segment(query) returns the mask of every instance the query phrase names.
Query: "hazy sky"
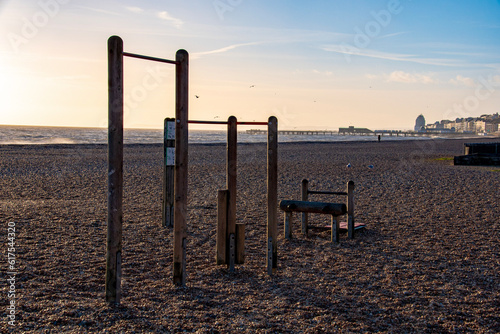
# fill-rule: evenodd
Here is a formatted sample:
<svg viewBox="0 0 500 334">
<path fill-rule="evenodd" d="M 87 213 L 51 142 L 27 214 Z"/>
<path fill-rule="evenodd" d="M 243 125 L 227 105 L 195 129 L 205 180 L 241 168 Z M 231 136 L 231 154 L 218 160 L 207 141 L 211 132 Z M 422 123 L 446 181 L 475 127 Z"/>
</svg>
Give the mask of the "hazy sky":
<svg viewBox="0 0 500 334">
<path fill-rule="evenodd" d="M 190 119 L 210 120 L 235 115 L 240 120 L 266 120 L 271 115 L 278 116 L 280 128 L 334 129 L 351 125 L 376 129 L 410 129 L 421 112 L 429 123 L 439 120 L 500 112 L 500 0 L 311 0 L 147 0 L 143 1 L 63 0 L 0 0 L 0 124 L 83 126 L 107 126 L 107 39 L 114 34 L 123 37 L 125 51 L 175 60 L 175 50 L 186 49 L 190 54 Z M 125 58 L 125 127 L 161 128 L 165 117 L 174 116 L 174 66 Z"/>
</svg>

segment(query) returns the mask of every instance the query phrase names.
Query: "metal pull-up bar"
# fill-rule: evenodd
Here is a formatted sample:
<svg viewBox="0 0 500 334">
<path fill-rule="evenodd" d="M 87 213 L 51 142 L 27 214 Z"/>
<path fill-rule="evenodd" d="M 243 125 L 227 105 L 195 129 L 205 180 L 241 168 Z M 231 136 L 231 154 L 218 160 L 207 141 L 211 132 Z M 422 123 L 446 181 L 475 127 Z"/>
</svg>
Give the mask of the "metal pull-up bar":
<svg viewBox="0 0 500 334">
<path fill-rule="evenodd" d="M 188 123 L 191 124 L 217 124 L 226 125 L 230 123 L 227 121 L 207 121 L 193 120 L 189 120 Z M 236 122 L 237 125 L 257 125 L 268 126 L 269 124 L 269 122 Z"/>
<path fill-rule="evenodd" d="M 177 62 L 172 60 L 169 60 L 161 58 L 153 57 L 137 54 L 125 52 L 122 52 L 123 56 L 127 56 L 128 57 L 142 59 L 152 61 L 167 63 L 172 64 L 177 64 Z"/>
</svg>

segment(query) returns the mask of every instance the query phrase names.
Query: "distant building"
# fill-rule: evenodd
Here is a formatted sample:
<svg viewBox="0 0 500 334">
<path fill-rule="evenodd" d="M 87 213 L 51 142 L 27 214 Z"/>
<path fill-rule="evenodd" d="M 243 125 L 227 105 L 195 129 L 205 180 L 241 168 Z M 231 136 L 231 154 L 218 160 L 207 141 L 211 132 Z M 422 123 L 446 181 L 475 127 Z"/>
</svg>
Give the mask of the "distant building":
<svg viewBox="0 0 500 334">
<path fill-rule="evenodd" d="M 348 128 L 339 128 L 339 134 L 372 134 L 373 132 L 373 131 L 366 128 L 357 128 L 353 126 L 349 126 Z"/>
<path fill-rule="evenodd" d="M 415 132 L 419 132 L 425 129 L 425 119 L 423 115 L 421 114 L 417 117 L 416 121 L 415 126 L 414 128 Z"/>
</svg>

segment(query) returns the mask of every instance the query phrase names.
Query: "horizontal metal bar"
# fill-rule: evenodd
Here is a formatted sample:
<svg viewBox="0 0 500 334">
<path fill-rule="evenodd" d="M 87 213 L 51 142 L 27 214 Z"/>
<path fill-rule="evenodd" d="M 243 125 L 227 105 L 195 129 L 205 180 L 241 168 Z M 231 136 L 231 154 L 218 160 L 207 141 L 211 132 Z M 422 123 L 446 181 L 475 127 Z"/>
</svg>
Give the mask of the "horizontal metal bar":
<svg viewBox="0 0 500 334">
<path fill-rule="evenodd" d="M 125 52 L 123 52 L 123 56 L 148 60 L 153 61 L 166 63 L 173 64 L 177 64 L 177 62 L 176 61 L 159 58 L 142 55 Z"/>
<path fill-rule="evenodd" d="M 228 124 L 228 122 L 226 121 L 206 121 L 192 120 L 188 120 L 188 123 L 191 124 Z"/>
<path fill-rule="evenodd" d="M 226 121 L 207 121 L 193 120 L 189 120 L 188 123 L 193 124 L 228 124 L 228 122 Z M 268 122 L 237 122 L 238 125 L 268 125 Z"/>
<path fill-rule="evenodd" d="M 237 122 L 238 125 L 264 125 L 262 126 L 266 125 L 269 125 L 269 122 Z"/>
<path fill-rule="evenodd" d="M 334 195 L 341 195 L 346 196 L 348 195 L 347 192 L 337 192 L 319 191 L 309 191 L 308 189 L 308 194 L 317 194 Z"/>
</svg>

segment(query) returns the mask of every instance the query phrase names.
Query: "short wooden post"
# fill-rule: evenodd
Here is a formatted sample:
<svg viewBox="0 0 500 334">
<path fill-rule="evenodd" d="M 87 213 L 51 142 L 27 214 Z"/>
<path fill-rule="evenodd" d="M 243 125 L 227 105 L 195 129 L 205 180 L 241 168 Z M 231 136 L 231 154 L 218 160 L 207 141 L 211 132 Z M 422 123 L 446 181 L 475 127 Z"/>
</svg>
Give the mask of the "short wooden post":
<svg viewBox="0 0 500 334">
<path fill-rule="evenodd" d="M 332 242 L 338 243 L 339 241 L 339 224 L 336 216 L 334 215 L 332 215 L 331 222 L 331 242 L 334 243 Z"/>
<path fill-rule="evenodd" d="M 285 211 L 284 214 L 284 225 L 285 239 L 291 239 L 292 237 L 292 227 L 291 229 L 292 221 L 292 212 L 290 211 Z"/>
<path fill-rule="evenodd" d="M 355 232 L 354 211 L 354 183 L 353 181 L 349 181 L 347 185 L 347 212 L 348 234 L 348 238 L 353 239 L 354 237 Z"/>
<path fill-rule="evenodd" d="M 123 188 L 123 42 L 121 38 L 117 36 L 111 36 L 108 41 L 108 125 L 108 206 L 107 229 L 106 281 L 105 283 L 106 299 L 108 303 L 119 303 L 121 296 L 121 262 L 122 240 L 122 222 L 123 212 L 122 208 Z"/>
<path fill-rule="evenodd" d="M 245 258 L 245 224 L 241 223 L 237 223 L 236 226 L 236 264 L 244 264 Z"/>
<path fill-rule="evenodd" d="M 187 226 L 187 202 L 188 180 L 188 76 L 189 56 L 187 51 L 183 50 L 178 50 L 176 54 L 176 123 L 175 136 L 176 140 L 174 186 L 174 239 L 173 262 L 173 284 L 180 286 L 185 286 L 186 276 L 186 248 Z"/>
<path fill-rule="evenodd" d="M 232 236 L 235 238 L 236 230 L 236 214 L 237 192 L 237 119 L 233 116 L 228 117 L 227 150 L 226 185 L 229 192 L 228 205 L 227 233 L 228 239 Z M 227 261 L 230 271 L 234 271 L 234 266 L 236 254 L 236 249 L 234 247 L 228 249 L 227 257 L 228 256 Z"/>
<path fill-rule="evenodd" d="M 226 253 L 228 245 L 227 244 L 227 218 L 228 200 L 229 190 L 219 190 L 218 193 L 217 219 L 216 252 L 216 264 L 220 265 L 227 263 Z"/>
<path fill-rule="evenodd" d="M 308 213 L 304 212 L 303 212 L 301 216 L 302 216 L 302 234 L 306 236 L 308 236 Z M 308 201 L 308 180 L 303 178 L 302 183 L 302 201 Z"/>
<path fill-rule="evenodd" d="M 167 227 L 173 227 L 174 197 L 174 178 L 175 156 L 175 118 L 165 118 L 164 123 L 164 162 L 163 185 L 162 217 L 162 226 Z"/>
<path fill-rule="evenodd" d="M 267 264 L 268 272 L 270 275 L 275 273 L 277 269 L 277 220 L 278 192 L 277 185 L 278 179 L 277 175 L 278 171 L 278 128 L 277 117 L 271 116 L 268 121 L 268 143 L 267 147 L 268 151 L 267 161 L 268 163 L 268 175 L 267 179 L 268 195 L 268 208 L 267 231 L 267 240 L 271 242 L 271 248 L 268 244 L 268 252 L 272 252 L 272 254 L 268 254 L 267 259 Z"/>
</svg>

